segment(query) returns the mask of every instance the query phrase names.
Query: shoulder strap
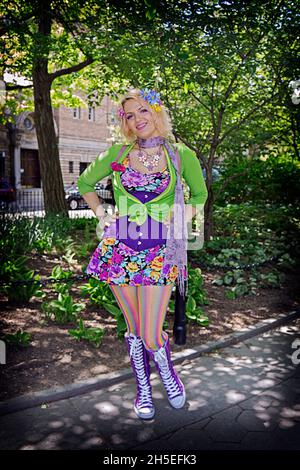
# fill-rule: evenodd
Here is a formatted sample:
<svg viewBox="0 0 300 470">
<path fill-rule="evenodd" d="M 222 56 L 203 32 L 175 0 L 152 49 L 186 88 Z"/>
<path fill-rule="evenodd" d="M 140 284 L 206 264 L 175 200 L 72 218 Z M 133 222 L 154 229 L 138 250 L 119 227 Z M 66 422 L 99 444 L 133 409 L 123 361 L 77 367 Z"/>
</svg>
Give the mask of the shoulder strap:
<svg viewBox="0 0 300 470">
<path fill-rule="evenodd" d="M 115 160 L 115 162 L 118 162 L 127 146 L 125 143 L 120 149 L 117 156 Z"/>
<path fill-rule="evenodd" d="M 175 149 L 175 153 L 177 160 L 177 164 L 180 176 L 181 174 L 181 160 L 178 149 L 174 144 Z"/>
</svg>

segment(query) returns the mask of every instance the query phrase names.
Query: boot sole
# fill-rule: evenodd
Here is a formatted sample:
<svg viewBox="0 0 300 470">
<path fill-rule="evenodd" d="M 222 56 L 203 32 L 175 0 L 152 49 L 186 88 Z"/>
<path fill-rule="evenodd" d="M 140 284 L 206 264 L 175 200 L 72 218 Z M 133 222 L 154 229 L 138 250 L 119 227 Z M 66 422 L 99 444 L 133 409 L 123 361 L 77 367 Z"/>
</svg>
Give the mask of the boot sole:
<svg viewBox="0 0 300 470">
<path fill-rule="evenodd" d="M 151 419 L 153 418 L 155 414 L 155 410 L 153 410 L 153 412 L 147 414 L 145 413 L 140 413 L 138 409 L 134 405 L 134 410 L 137 416 L 141 419 L 146 419 L 144 420 Z"/>
<path fill-rule="evenodd" d="M 184 400 L 182 404 L 179 406 L 175 406 L 171 403 L 170 399 L 169 401 L 170 405 L 175 409 L 179 409 L 183 408 L 186 402 L 186 395 L 185 388 L 183 388 L 183 400 Z M 181 381 L 180 381 L 182 385 L 183 385 Z"/>
</svg>

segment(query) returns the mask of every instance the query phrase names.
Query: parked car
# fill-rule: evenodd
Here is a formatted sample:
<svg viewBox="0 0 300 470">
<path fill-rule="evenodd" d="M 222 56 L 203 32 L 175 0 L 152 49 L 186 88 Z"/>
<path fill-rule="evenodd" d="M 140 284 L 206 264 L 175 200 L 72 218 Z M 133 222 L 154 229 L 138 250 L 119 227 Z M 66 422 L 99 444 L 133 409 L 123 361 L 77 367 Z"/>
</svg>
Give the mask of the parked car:
<svg viewBox="0 0 300 470">
<path fill-rule="evenodd" d="M 15 202 L 16 200 L 16 189 L 4 178 L 0 178 L 0 203 L 1 207 L 7 207 L 9 203 Z"/>
<path fill-rule="evenodd" d="M 86 202 L 80 193 L 76 184 L 72 184 L 70 187 L 65 190 L 65 197 L 67 201 L 70 210 L 85 209 L 89 207 Z M 98 196 L 101 203 L 111 204 L 114 205 L 113 193 L 110 185 L 105 185 L 102 183 L 96 183 L 95 190 Z"/>
</svg>

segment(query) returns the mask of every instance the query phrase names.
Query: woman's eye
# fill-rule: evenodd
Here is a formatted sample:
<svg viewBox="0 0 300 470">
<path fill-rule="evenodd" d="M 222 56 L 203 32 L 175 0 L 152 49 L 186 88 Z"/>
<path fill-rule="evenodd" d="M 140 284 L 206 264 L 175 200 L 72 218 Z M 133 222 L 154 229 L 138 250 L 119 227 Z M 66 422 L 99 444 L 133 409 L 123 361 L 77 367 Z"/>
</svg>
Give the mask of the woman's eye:
<svg viewBox="0 0 300 470">
<path fill-rule="evenodd" d="M 129 115 L 128 117 L 127 115 L 127 120 L 129 120 L 132 116 L 133 115 Z"/>
<path fill-rule="evenodd" d="M 141 113 L 142 111 L 142 113 L 147 112 L 149 111 L 146 109 L 142 109 Z"/>
</svg>

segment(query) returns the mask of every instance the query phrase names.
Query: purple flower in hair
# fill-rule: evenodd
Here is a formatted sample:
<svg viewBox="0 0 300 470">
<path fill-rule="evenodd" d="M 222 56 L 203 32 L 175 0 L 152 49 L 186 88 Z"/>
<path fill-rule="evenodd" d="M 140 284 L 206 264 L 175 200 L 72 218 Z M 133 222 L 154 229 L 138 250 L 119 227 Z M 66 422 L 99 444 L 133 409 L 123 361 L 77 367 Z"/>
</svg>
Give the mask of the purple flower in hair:
<svg viewBox="0 0 300 470">
<path fill-rule="evenodd" d="M 123 108 L 121 107 L 119 107 L 117 111 L 118 112 L 118 116 L 122 119 L 125 115 L 126 114 Z"/>
</svg>

